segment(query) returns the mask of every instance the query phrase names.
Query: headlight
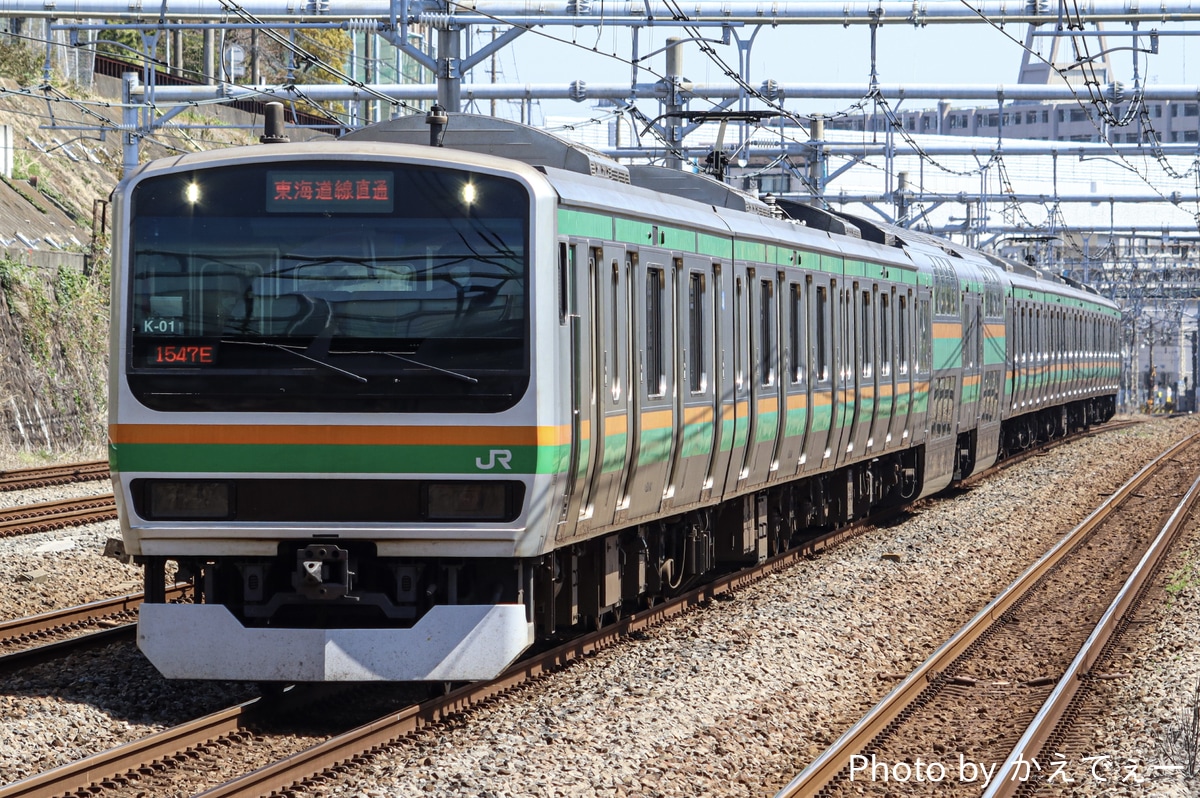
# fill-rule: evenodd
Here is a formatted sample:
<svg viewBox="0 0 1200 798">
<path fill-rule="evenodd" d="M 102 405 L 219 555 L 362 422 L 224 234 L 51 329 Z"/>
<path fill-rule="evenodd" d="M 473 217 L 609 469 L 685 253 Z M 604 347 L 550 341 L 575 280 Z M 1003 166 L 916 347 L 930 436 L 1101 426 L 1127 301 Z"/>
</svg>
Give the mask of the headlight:
<svg viewBox="0 0 1200 798">
<path fill-rule="evenodd" d="M 228 482 L 206 481 L 182 481 L 148 480 L 145 486 L 144 516 L 151 520 L 219 520 L 232 518 L 234 506 L 234 493 L 232 484 Z"/>
<path fill-rule="evenodd" d="M 445 482 L 441 483 L 427 483 L 425 487 L 425 515 L 428 520 L 512 520 L 509 484 L 493 482 Z"/>
</svg>

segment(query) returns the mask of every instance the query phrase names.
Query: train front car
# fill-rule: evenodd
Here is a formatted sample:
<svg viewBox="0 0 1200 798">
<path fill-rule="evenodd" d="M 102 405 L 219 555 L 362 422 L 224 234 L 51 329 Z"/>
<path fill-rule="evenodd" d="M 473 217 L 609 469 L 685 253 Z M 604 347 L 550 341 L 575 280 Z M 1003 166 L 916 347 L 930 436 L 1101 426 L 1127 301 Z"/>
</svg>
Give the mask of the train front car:
<svg viewBox="0 0 1200 798">
<path fill-rule="evenodd" d="M 127 550 L 145 565 L 147 597 L 139 618 L 139 647 L 167 677 L 256 680 L 471 680 L 496 675 L 532 642 L 529 558 L 541 552 L 556 467 L 561 460 L 555 389 L 533 390 L 539 375 L 555 386 L 556 323 L 538 331 L 536 263 L 547 263 L 546 285 L 554 286 L 552 231 L 539 245 L 539 226 L 552 227 L 555 199 L 534 169 L 495 158 L 426 147 L 337 142 L 256 146 L 154 162 L 123 181 L 117 192 L 110 453 Z M 167 603 L 164 586 L 174 577 L 194 584 L 192 603 Z"/>
</svg>

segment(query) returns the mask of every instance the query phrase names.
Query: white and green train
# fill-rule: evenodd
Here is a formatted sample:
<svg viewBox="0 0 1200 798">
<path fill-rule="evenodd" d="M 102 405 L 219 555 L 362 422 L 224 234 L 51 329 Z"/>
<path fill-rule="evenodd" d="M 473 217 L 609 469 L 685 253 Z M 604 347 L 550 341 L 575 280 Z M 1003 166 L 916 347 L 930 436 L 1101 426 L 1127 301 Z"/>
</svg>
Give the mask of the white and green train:
<svg viewBox="0 0 1200 798">
<path fill-rule="evenodd" d="M 167 677 L 272 681 L 367 680 L 467 681 L 495 675 L 535 641 L 597 623 L 681 590 L 719 569 L 768 557 L 806 535 L 943 489 L 1022 446 L 1111 418 L 1118 385 L 1118 310 L 1112 303 L 1081 286 L 920 234 L 793 204 L 768 204 L 706 177 L 648 166 L 626 166 L 532 128 L 486 117 L 451 115 L 435 147 L 422 117 L 389 121 L 329 142 L 257 145 L 157 160 L 126 178 L 116 190 L 110 458 L 127 550 L 145 565 L 147 597 L 139 619 L 139 646 Z M 172 572 L 191 583 L 191 603 L 167 603 L 164 586 Z"/>
</svg>

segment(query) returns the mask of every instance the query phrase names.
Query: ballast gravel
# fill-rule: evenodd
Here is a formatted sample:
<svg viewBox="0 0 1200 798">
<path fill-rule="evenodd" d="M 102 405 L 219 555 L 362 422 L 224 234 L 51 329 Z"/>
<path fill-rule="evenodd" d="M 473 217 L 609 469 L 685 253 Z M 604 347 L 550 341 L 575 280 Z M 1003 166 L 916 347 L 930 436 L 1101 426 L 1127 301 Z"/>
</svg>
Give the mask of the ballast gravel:
<svg viewBox="0 0 1200 798">
<path fill-rule="evenodd" d="M 1161 419 L 1092 437 L 1017 465 L 983 484 L 922 506 L 900 525 L 877 530 L 695 612 L 464 714 L 445 727 L 399 742 L 333 780 L 297 792 L 296 796 L 688 796 L 771 796 L 1052 544 L 1133 473 L 1186 433 L 1200 431 L 1200 418 Z M 114 647 L 0 679 L 0 781 L 8 782 L 245 698 L 253 689 L 231 684 L 170 683 L 158 677 L 130 646 Z M 1200 669 L 1200 558 L 1182 559 L 1170 592 L 1163 591 L 1155 641 L 1119 685 L 1129 702 L 1114 707 L 1110 735 L 1096 741 L 1096 751 L 1145 762 L 1143 783 L 1079 785 L 1078 795 L 1193 795 L 1200 783 L 1166 767 L 1150 773 L 1151 765 L 1167 763 L 1160 742 L 1184 710 Z M 136 570 L 113 569 L 98 553 L 116 524 L 0 541 L 0 606 L 3 619 L 25 614 L 29 606 L 76 603 L 72 590 L 115 595 L 137 578 Z M 954 754 L 913 750 L 911 758 L 943 762 L 951 778 L 959 763 Z M 49 580 L 37 585 L 18 582 L 18 575 L 33 568 L 51 572 Z M 60 591 L 46 586 L 60 580 L 80 584 Z M 37 548 L 74 541 L 58 554 Z M 96 561 L 88 589 L 88 562 Z"/>
</svg>

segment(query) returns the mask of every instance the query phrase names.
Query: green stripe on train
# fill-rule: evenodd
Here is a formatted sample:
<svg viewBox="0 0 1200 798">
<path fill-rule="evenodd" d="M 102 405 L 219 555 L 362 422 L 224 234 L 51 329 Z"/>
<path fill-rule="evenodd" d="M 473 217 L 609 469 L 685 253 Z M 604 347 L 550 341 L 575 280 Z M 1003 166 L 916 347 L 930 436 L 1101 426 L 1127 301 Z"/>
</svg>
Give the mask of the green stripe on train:
<svg viewBox="0 0 1200 798">
<path fill-rule="evenodd" d="M 131 472 L 288 473 L 498 474 L 561 473 L 565 468 L 569 457 L 570 445 L 497 447 L 428 445 L 343 445 L 185 444 L 121 444 L 110 446 L 110 460 L 115 470 Z"/>
<path fill-rule="evenodd" d="M 670 427 L 650 430 L 642 430 L 640 437 L 637 465 L 650 465 L 666 461 L 670 458 L 674 430 Z"/>
</svg>

